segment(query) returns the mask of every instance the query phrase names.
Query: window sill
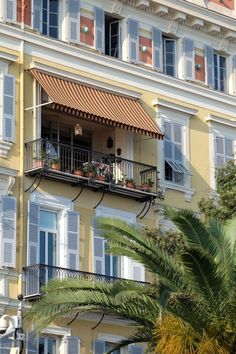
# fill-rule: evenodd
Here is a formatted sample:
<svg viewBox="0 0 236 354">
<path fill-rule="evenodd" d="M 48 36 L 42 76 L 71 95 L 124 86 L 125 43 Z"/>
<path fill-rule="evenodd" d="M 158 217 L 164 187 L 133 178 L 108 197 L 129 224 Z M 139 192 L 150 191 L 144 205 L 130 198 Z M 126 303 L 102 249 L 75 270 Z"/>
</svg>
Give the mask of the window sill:
<svg viewBox="0 0 236 354">
<path fill-rule="evenodd" d="M 10 150 L 12 147 L 13 143 L 5 141 L 0 141 L 0 157 L 2 157 L 7 158 L 8 156 L 8 154 Z"/>
<path fill-rule="evenodd" d="M 191 202 L 192 201 L 192 197 L 195 192 L 195 189 L 193 189 L 188 186 L 184 185 L 184 186 L 176 184 L 166 181 L 162 180 L 161 182 L 160 180 L 160 186 L 163 192 L 163 195 L 165 195 L 166 188 L 167 189 L 169 189 L 177 191 L 184 193 L 185 197 L 185 201 L 187 202 Z"/>
</svg>

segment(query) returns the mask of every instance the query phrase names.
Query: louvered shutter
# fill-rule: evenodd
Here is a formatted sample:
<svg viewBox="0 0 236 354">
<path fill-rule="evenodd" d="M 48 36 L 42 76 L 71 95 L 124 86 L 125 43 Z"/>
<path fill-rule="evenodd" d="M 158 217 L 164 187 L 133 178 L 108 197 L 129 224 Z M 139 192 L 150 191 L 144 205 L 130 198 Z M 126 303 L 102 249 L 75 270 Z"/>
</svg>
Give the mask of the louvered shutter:
<svg viewBox="0 0 236 354">
<path fill-rule="evenodd" d="M 15 117 L 15 77 L 10 75 L 3 75 L 3 95 L 2 100 L 3 104 L 2 107 L 3 117 L 2 121 L 3 127 L 2 126 L 3 136 L 3 140 L 7 141 L 14 142 Z"/>
<path fill-rule="evenodd" d="M 16 21 L 16 0 L 3 0 L 4 2 L 4 8 L 5 6 L 4 13 L 4 19 L 7 21 Z"/>
<path fill-rule="evenodd" d="M 27 246 L 28 244 L 27 253 L 27 264 L 30 265 L 34 265 L 39 263 L 39 205 L 35 203 L 31 202 L 29 202 L 28 217 L 28 241 Z"/>
<path fill-rule="evenodd" d="M 129 348 L 129 350 L 130 354 L 144 354 L 144 351 L 142 347 L 134 345 L 130 345 Z"/>
<path fill-rule="evenodd" d="M 164 122 L 164 131 L 165 135 L 164 144 L 164 154 L 165 160 L 173 160 L 173 152 L 172 145 L 171 128 L 171 123 L 167 122 Z"/>
<path fill-rule="evenodd" d="M 216 155 L 215 160 L 216 158 L 216 164 L 218 167 L 222 167 L 224 164 L 224 138 L 219 136 L 216 136 L 215 143 Z"/>
<path fill-rule="evenodd" d="M 13 344 L 13 339 L 11 339 L 7 337 L 2 337 L 4 338 L 0 338 L 0 354 L 5 354 L 10 353 L 10 349 L 12 348 Z"/>
<path fill-rule="evenodd" d="M 41 32 L 42 32 L 42 1 L 40 0 L 33 0 L 33 28 L 38 31 Z"/>
<path fill-rule="evenodd" d="M 207 80 L 207 85 L 210 85 L 208 86 L 213 87 L 214 85 L 214 51 L 212 47 L 206 46 L 205 51 L 206 68 L 207 74 L 206 76 Z"/>
<path fill-rule="evenodd" d="M 71 336 L 66 338 L 67 346 L 67 354 L 80 354 L 80 341 L 79 337 Z"/>
<path fill-rule="evenodd" d="M 174 157 L 173 161 L 179 162 L 183 162 L 182 145 L 182 126 L 178 124 L 173 124 L 173 134 L 174 148 L 173 157 Z"/>
<path fill-rule="evenodd" d="M 234 158 L 233 145 L 233 141 L 231 139 L 227 138 L 225 138 L 225 163 L 229 162 L 228 161 L 233 159 Z"/>
<path fill-rule="evenodd" d="M 105 342 L 100 340 L 95 340 L 94 343 L 94 350 L 93 354 L 104 354 L 105 352 Z"/>
<path fill-rule="evenodd" d="M 139 50 L 138 43 L 138 22 L 132 19 L 128 19 L 128 29 L 129 47 L 129 61 L 132 62 L 137 63 L 138 61 Z"/>
<path fill-rule="evenodd" d="M 80 0 L 68 0 L 68 41 L 70 42 L 79 43 L 80 37 Z"/>
<path fill-rule="evenodd" d="M 184 68 L 184 79 L 187 80 L 194 80 L 194 76 L 195 72 L 194 67 L 194 41 L 190 39 L 186 38 L 184 38 L 183 41 L 183 50 Z"/>
<path fill-rule="evenodd" d="M 232 80 L 233 78 L 232 82 L 233 94 L 236 95 L 236 55 L 233 55 L 232 60 Z"/>
<path fill-rule="evenodd" d="M 70 269 L 74 270 L 78 270 L 79 268 L 79 241 L 80 217 L 78 213 L 76 212 L 68 211 L 67 216 L 67 240 L 66 244 L 67 246 L 67 267 Z"/>
<path fill-rule="evenodd" d="M 1 196 L 1 202 L 2 234 L 2 266 L 11 267 L 16 267 L 16 211 L 17 205 L 15 197 Z"/>
<path fill-rule="evenodd" d="M 95 48 L 100 51 L 104 53 L 105 51 L 105 26 L 104 11 L 101 9 L 96 7 L 94 10 L 95 14 Z"/>
<path fill-rule="evenodd" d="M 98 274 L 105 274 L 105 243 L 104 238 L 100 237 L 99 235 L 99 231 L 96 227 L 96 223 L 94 221 L 94 272 Z"/>
<path fill-rule="evenodd" d="M 34 332 L 27 331 L 26 336 L 26 354 L 38 354 L 38 348 L 39 346 L 38 339 L 35 334 Z"/>
<path fill-rule="evenodd" d="M 164 70 L 163 69 L 163 47 L 162 32 L 157 28 L 152 28 L 152 51 L 153 57 L 152 55 L 153 61 L 153 69 L 160 71 Z"/>
</svg>

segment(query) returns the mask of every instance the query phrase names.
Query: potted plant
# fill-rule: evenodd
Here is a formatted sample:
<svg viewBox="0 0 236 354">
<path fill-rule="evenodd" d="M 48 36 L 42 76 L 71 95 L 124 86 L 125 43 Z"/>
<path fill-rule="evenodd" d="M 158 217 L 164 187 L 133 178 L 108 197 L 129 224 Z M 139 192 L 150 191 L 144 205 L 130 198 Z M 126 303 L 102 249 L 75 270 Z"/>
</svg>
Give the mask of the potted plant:
<svg viewBox="0 0 236 354">
<path fill-rule="evenodd" d="M 131 178 L 126 178 L 126 186 L 127 188 L 131 188 L 134 189 L 135 188 L 135 184 L 133 179 Z"/>
<path fill-rule="evenodd" d="M 96 177 L 97 173 L 97 169 L 95 165 L 91 162 L 89 163 L 87 163 L 86 166 L 83 167 L 83 172 L 88 178 L 92 178 Z"/>
<path fill-rule="evenodd" d="M 60 170 L 61 168 L 60 160 L 57 158 L 53 159 L 51 159 L 51 168 L 54 170 Z"/>
<path fill-rule="evenodd" d="M 82 168 L 80 167 L 77 168 L 73 170 L 73 174 L 79 176 L 84 176 L 84 173 Z"/>
<path fill-rule="evenodd" d="M 41 156 L 39 156 L 32 159 L 34 160 L 33 163 L 33 167 L 36 168 L 40 168 L 44 166 L 45 164 L 45 158 Z"/>
<path fill-rule="evenodd" d="M 146 182 L 142 183 L 141 187 L 143 191 L 147 191 L 149 192 L 153 186 L 154 184 L 154 183 L 149 177 Z"/>
<path fill-rule="evenodd" d="M 97 167 L 97 176 L 96 178 L 100 181 L 105 181 L 106 179 L 107 173 L 109 172 L 108 165 L 103 163 L 100 163 Z"/>
</svg>

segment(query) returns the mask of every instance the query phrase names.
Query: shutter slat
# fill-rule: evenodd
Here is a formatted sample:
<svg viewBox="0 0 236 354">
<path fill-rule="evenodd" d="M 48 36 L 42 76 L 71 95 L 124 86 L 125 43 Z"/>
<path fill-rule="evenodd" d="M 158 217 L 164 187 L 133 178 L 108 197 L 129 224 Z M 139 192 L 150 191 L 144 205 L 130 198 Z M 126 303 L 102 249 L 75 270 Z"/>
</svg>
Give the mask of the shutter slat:
<svg viewBox="0 0 236 354">
<path fill-rule="evenodd" d="M 138 45 L 138 22 L 132 19 L 128 19 L 128 27 L 129 45 L 129 61 L 132 62 L 137 63 L 138 61 L 139 50 Z"/>
<path fill-rule="evenodd" d="M 162 32 L 157 28 L 152 28 L 152 43 L 153 63 L 153 67 L 155 70 L 162 71 L 163 69 L 163 47 Z"/>
<path fill-rule="evenodd" d="M 207 85 L 210 85 L 208 86 L 213 87 L 214 85 L 214 51 L 212 47 L 206 46 L 205 48 L 206 66 L 207 76 L 206 74 L 207 81 Z"/>
<path fill-rule="evenodd" d="M 16 267 L 16 211 L 17 205 L 15 197 L 1 196 L 1 204 L 2 226 L 2 265 L 8 267 Z"/>
<path fill-rule="evenodd" d="M 80 220 L 79 213 L 70 211 L 68 211 L 67 216 L 67 243 L 66 241 L 67 247 L 67 267 L 70 269 L 75 270 L 79 270 L 79 234 Z"/>
<path fill-rule="evenodd" d="M 95 48 L 103 53 L 105 52 L 105 37 L 104 39 L 105 33 L 105 26 L 104 11 L 101 9 L 96 7 L 94 10 L 95 14 Z"/>
<path fill-rule="evenodd" d="M 68 0 L 68 41 L 76 43 L 79 43 L 80 39 L 80 0 Z"/>
<path fill-rule="evenodd" d="M 28 211 L 28 239 L 27 246 L 28 244 L 27 255 L 28 259 L 27 260 L 27 264 L 30 265 L 38 264 L 39 262 L 39 205 L 35 203 L 31 202 L 29 202 Z"/>
<path fill-rule="evenodd" d="M 194 67 L 194 41 L 190 39 L 186 38 L 184 38 L 183 41 L 183 50 L 184 68 L 184 76 L 185 80 L 194 80 L 194 76 L 195 72 Z"/>
<path fill-rule="evenodd" d="M 15 117 L 15 77 L 10 75 L 4 75 L 3 78 L 3 95 L 2 99 L 3 105 L 2 111 L 3 109 L 3 121 L 2 119 L 3 127 L 3 140 L 7 141 L 14 142 Z"/>
</svg>

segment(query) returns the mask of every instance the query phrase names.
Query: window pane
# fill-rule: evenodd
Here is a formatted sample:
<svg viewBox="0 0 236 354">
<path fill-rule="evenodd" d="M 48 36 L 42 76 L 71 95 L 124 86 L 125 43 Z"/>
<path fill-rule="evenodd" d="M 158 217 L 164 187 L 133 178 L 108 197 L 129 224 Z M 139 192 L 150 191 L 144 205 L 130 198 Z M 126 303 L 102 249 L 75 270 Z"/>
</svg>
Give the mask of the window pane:
<svg viewBox="0 0 236 354">
<path fill-rule="evenodd" d="M 56 351 L 56 339 L 54 338 L 47 338 L 47 342 L 48 346 L 47 350 L 47 354 L 57 354 Z"/>
<path fill-rule="evenodd" d="M 181 145 L 176 145 L 175 143 L 174 148 L 174 159 L 179 162 L 182 162 L 182 156 Z"/>
<path fill-rule="evenodd" d="M 165 140 L 166 139 L 171 140 L 171 123 L 169 123 L 165 122 L 164 125 Z"/>
<path fill-rule="evenodd" d="M 168 141 L 165 141 L 164 144 L 164 155 L 166 159 L 168 159 L 172 160 L 172 142 Z"/>
<path fill-rule="evenodd" d="M 41 231 L 40 232 L 40 264 L 45 264 L 45 232 Z"/>
<path fill-rule="evenodd" d="M 225 139 L 225 155 L 229 157 L 233 158 L 233 144 L 232 140 L 228 139 Z"/>
<path fill-rule="evenodd" d="M 57 214 L 53 212 L 45 210 L 40 210 L 40 226 L 47 229 L 52 230 L 56 230 L 57 226 Z"/>
<path fill-rule="evenodd" d="M 39 340 L 39 354 L 44 354 L 44 346 L 45 348 L 44 341 L 44 337 L 40 337 Z"/>
<path fill-rule="evenodd" d="M 168 162 L 165 161 L 165 180 L 172 181 L 172 169 L 168 163 Z"/>
<path fill-rule="evenodd" d="M 174 124 L 174 141 L 180 143 L 182 142 L 182 127 L 179 125 L 178 124 Z"/>
</svg>

